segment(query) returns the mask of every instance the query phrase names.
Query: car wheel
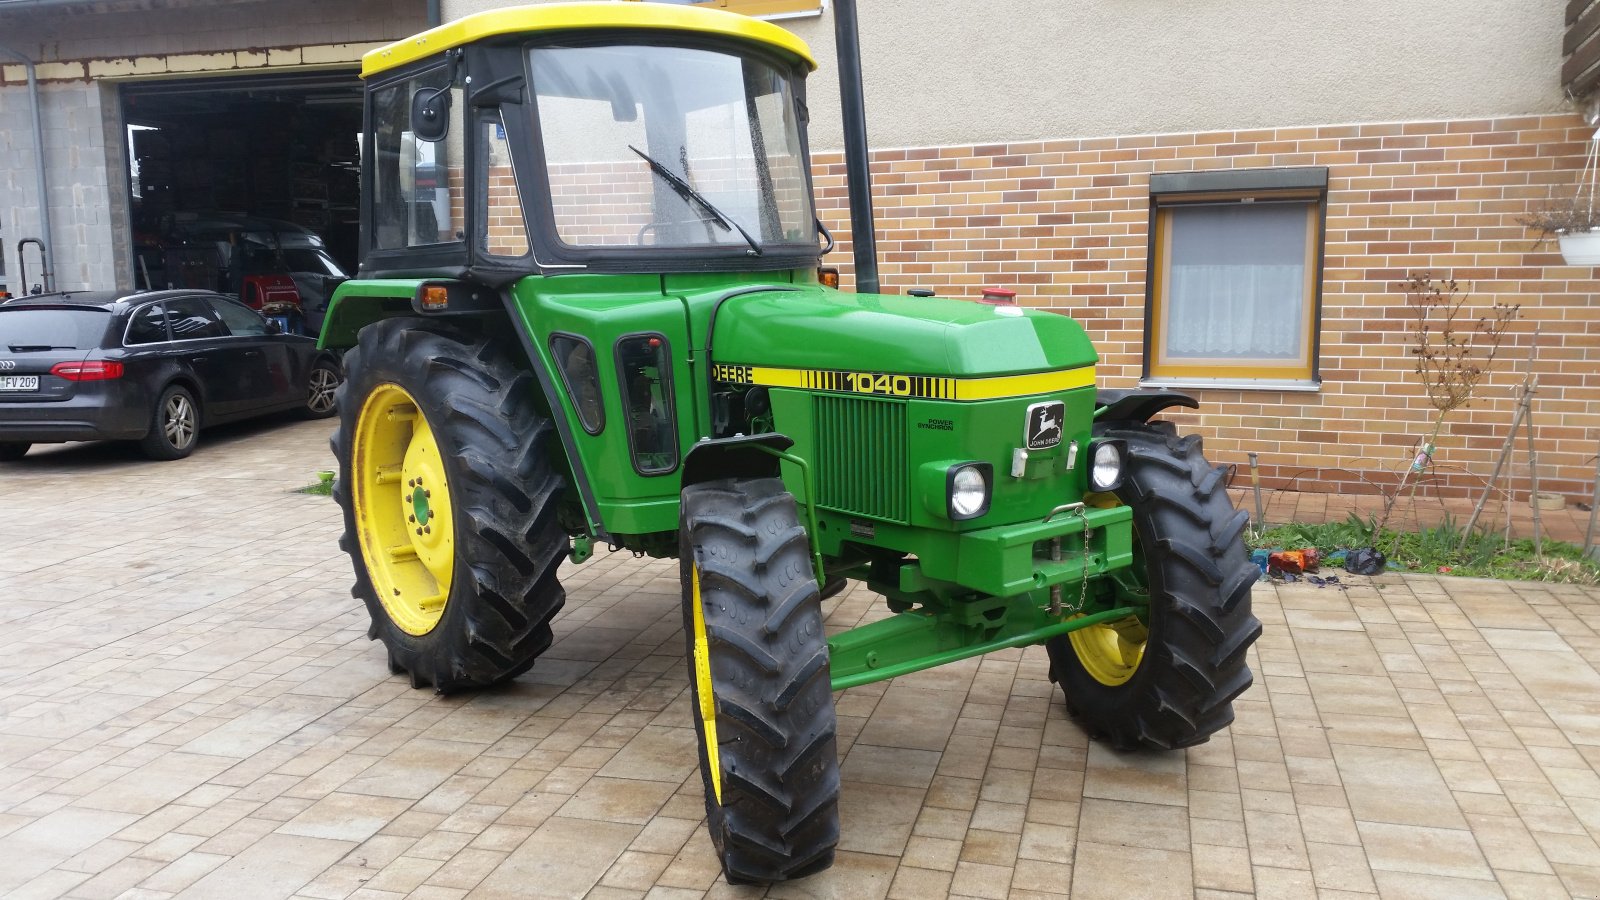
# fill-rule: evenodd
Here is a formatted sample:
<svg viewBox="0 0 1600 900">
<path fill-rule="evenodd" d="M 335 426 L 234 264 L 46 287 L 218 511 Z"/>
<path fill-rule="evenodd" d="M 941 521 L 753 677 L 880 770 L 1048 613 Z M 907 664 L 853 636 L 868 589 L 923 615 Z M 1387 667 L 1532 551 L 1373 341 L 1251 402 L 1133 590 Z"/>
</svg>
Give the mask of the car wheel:
<svg viewBox="0 0 1600 900">
<path fill-rule="evenodd" d="M 0 442 L 0 462 L 10 462 L 22 459 L 30 448 L 31 444 L 24 442 Z"/>
<path fill-rule="evenodd" d="M 309 372 L 306 403 L 302 414 L 308 419 L 319 419 L 331 417 L 336 411 L 336 392 L 343 380 L 342 374 L 334 364 L 326 361 L 318 361 Z"/>
<path fill-rule="evenodd" d="M 164 391 L 153 412 L 149 433 L 139 443 L 141 451 L 152 460 L 174 460 L 189 456 L 197 441 L 199 421 L 199 409 L 191 392 L 182 386 L 174 385 Z"/>
</svg>

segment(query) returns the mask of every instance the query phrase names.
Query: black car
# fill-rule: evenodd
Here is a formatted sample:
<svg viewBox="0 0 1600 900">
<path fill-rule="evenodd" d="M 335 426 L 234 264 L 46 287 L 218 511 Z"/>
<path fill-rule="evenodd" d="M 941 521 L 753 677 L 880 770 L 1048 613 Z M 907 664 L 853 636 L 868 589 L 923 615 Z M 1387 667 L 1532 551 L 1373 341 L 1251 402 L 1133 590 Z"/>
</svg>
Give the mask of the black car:
<svg viewBox="0 0 1600 900">
<path fill-rule="evenodd" d="M 339 358 L 317 348 L 313 338 L 279 333 L 277 326 L 230 296 L 195 289 L 134 293 L 85 292 L 27 297 L 0 304 L 0 462 L 21 459 L 31 444 L 91 440 L 133 440 L 153 459 L 178 459 L 191 453 L 201 427 L 283 410 L 299 410 L 308 417 L 323 418 L 334 413 L 334 392 L 342 379 Z"/>
</svg>

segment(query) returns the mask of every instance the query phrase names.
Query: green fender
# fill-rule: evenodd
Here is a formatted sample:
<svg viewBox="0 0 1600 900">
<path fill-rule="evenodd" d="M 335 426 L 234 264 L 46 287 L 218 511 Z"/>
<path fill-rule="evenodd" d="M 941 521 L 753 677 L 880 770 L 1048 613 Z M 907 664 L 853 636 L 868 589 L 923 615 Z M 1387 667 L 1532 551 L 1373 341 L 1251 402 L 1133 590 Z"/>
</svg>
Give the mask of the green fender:
<svg viewBox="0 0 1600 900">
<path fill-rule="evenodd" d="M 428 279 L 375 279 L 346 281 L 339 285 L 329 303 L 318 342 L 319 349 L 346 349 L 354 346 L 360 329 L 373 322 L 392 317 L 415 315 L 412 300 L 419 286 Z"/>
</svg>

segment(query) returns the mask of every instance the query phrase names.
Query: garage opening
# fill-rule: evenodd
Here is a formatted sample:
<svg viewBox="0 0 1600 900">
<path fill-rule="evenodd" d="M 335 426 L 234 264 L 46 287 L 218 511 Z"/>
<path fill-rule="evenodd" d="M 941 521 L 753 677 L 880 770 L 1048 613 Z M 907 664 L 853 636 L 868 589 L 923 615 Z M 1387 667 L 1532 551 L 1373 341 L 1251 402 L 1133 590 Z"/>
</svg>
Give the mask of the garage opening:
<svg viewBox="0 0 1600 900">
<path fill-rule="evenodd" d="M 127 84 L 122 87 L 122 110 L 128 133 L 134 284 L 143 289 L 196 288 L 232 293 L 293 329 L 315 334 L 334 286 L 356 270 L 359 224 L 359 140 L 362 124 L 362 86 L 355 70 L 345 71 L 203 78 Z"/>
</svg>

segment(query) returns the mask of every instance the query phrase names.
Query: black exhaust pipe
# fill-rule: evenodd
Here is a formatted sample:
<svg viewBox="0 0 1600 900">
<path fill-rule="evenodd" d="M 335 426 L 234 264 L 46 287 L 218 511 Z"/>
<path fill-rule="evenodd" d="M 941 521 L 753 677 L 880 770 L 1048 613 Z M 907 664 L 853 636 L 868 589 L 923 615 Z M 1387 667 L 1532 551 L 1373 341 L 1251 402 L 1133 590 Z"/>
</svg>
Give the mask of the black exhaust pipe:
<svg viewBox="0 0 1600 900">
<path fill-rule="evenodd" d="M 859 35 L 855 0 L 834 0 L 833 4 L 845 155 L 856 289 L 858 293 L 878 293 L 880 288 L 877 264 L 866 124 L 860 60 Z"/>
</svg>

